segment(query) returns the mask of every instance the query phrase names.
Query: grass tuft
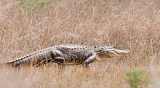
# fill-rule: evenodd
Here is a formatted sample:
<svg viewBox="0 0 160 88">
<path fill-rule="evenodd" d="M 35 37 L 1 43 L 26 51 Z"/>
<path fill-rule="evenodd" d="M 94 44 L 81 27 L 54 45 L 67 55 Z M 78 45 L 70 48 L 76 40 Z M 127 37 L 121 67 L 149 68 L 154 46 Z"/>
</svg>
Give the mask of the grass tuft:
<svg viewBox="0 0 160 88">
<path fill-rule="evenodd" d="M 147 72 L 143 70 L 137 69 L 133 69 L 135 70 L 130 70 L 126 71 L 126 81 L 129 83 L 130 87 L 131 88 L 143 88 L 145 84 L 146 85 L 149 83 L 150 79 L 149 74 L 147 74 Z"/>
</svg>

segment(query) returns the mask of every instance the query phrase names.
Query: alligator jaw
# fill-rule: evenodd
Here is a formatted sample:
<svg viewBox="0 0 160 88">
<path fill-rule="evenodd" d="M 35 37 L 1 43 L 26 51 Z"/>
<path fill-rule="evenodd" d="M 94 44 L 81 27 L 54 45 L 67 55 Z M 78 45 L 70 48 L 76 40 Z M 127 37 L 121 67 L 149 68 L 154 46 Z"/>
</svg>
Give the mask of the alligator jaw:
<svg viewBox="0 0 160 88">
<path fill-rule="evenodd" d="M 129 53 L 129 50 L 120 50 L 116 49 L 112 51 L 116 52 L 114 53 L 125 55 Z"/>
<path fill-rule="evenodd" d="M 104 61 L 117 57 L 123 56 L 129 53 L 129 50 L 123 50 L 112 48 L 111 49 L 107 49 L 107 53 L 103 53 L 103 54 L 97 56 L 96 61 L 100 62 Z"/>
</svg>

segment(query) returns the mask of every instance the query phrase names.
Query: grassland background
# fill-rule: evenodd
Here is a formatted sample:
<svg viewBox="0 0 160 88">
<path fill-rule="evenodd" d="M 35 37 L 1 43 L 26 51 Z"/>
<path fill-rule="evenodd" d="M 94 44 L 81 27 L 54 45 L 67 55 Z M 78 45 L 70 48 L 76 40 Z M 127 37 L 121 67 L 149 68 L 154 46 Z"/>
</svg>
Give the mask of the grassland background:
<svg viewBox="0 0 160 88">
<path fill-rule="evenodd" d="M 0 61 L 1 63 L 13 60 L 18 57 L 22 56 L 34 51 L 51 46 L 61 44 L 81 44 L 90 46 L 95 45 L 111 45 L 117 48 L 122 49 L 129 49 L 130 53 L 126 56 L 118 59 L 109 60 L 105 62 L 99 63 L 94 63 L 90 65 L 90 70 L 85 72 L 81 66 L 76 66 L 66 67 L 65 72 L 58 72 L 58 67 L 54 64 L 50 64 L 39 68 L 31 67 L 27 67 L 19 70 L 11 68 L 3 67 L 0 68 L 0 88 L 129 88 L 129 84 L 126 82 L 125 77 L 126 77 L 125 73 L 127 69 L 141 69 L 146 70 L 155 81 L 150 84 L 143 85 L 143 88 L 158 88 L 160 85 L 160 29 L 160 0 L 53 0 L 55 1 L 49 0 L 48 4 L 41 3 L 46 0 L 40 0 L 40 5 L 33 2 L 33 3 L 26 0 L 1 0 L 0 3 Z"/>
</svg>

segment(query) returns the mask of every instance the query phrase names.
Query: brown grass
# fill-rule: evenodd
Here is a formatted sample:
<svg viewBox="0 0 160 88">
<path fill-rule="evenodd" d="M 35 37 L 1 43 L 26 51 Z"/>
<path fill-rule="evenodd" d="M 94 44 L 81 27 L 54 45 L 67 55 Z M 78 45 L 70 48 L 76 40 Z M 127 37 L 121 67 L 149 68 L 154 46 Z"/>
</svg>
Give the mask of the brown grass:
<svg viewBox="0 0 160 88">
<path fill-rule="evenodd" d="M 90 45 L 111 45 L 121 49 L 129 49 L 130 53 L 125 57 L 100 63 L 94 63 L 90 65 L 90 70 L 85 70 L 80 66 L 76 66 L 66 67 L 65 72 L 59 72 L 57 66 L 53 64 L 47 65 L 43 67 L 37 68 L 33 67 L 21 69 L 19 70 L 11 68 L 2 67 L 0 71 L 0 88 L 128 88 L 129 86 L 125 79 L 125 73 L 126 69 L 141 68 L 147 70 L 156 81 L 155 83 L 146 85 L 147 88 L 154 88 L 160 85 L 158 77 L 160 73 L 160 69 L 158 69 L 160 64 L 160 11 L 159 7 L 160 3 L 158 0 L 56 0 L 52 3 L 41 7 L 28 8 L 24 6 L 17 0 L 1 0 L 0 7 L 0 50 L 0 62 L 4 62 L 12 60 L 18 57 L 40 49 L 59 44 L 77 44 Z"/>
</svg>

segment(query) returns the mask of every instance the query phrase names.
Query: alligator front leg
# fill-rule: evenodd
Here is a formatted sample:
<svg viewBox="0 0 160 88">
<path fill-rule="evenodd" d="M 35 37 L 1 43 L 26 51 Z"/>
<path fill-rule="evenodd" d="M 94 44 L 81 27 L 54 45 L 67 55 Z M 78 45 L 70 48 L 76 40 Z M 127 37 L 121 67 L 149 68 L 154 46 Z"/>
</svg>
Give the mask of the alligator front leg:
<svg viewBox="0 0 160 88">
<path fill-rule="evenodd" d="M 89 53 L 93 54 L 87 58 L 82 65 L 85 67 L 89 67 L 89 63 L 94 62 L 92 61 L 96 60 L 97 54 L 96 56 L 96 52 L 93 51 Z"/>
</svg>

